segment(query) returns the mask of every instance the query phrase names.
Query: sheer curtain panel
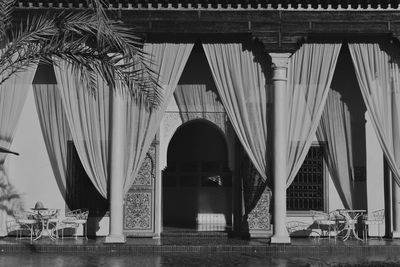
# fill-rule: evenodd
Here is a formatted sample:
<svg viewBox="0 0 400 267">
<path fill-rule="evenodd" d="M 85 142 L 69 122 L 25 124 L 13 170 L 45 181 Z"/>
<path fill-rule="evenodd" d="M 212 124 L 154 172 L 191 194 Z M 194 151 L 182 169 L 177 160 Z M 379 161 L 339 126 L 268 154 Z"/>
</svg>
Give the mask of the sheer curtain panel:
<svg viewBox="0 0 400 267">
<path fill-rule="evenodd" d="M 400 187 L 400 90 L 400 68 L 399 70 L 400 57 L 399 48 L 393 44 L 363 43 L 350 43 L 349 48 L 362 94 L 380 144 L 397 183 Z"/>
<path fill-rule="evenodd" d="M 144 51 L 151 56 L 151 63 L 150 68 L 157 74 L 156 79 L 162 90 L 162 102 L 159 107 L 150 111 L 143 105 L 134 103 L 132 99 L 128 99 L 127 104 L 127 151 L 126 155 L 127 176 L 124 185 L 125 193 L 131 187 L 151 144 L 158 130 L 162 119 L 188 59 L 194 44 L 180 43 L 149 43 L 144 45 Z"/>
<path fill-rule="evenodd" d="M 320 142 L 324 142 L 326 146 L 325 156 L 330 175 L 342 201 L 345 207 L 349 209 L 353 208 L 352 194 L 353 190 L 352 186 L 353 182 L 353 162 L 351 126 L 350 114 L 346 104 L 341 100 L 341 96 L 338 92 L 330 90 L 328 96 L 326 104 L 317 131 L 317 137 Z"/>
<path fill-rule="evenodd" d="M 43 137 L 54 175 L 59 189 L 65 201 L 66 199 L 66 184 L 68 149 L 67 144 L 68 140 L 72 140 L 71 134 L 58 88 L 56 84 L 33 84 L 35 101 Z"/>
<path fill-rule="evenodd" d="M 269 164 L 269 152 L 267 149 L 267 143 L 271 138 L 268 134 L 268 92 L 269 87 L 267 86 L 265 74 L 263 70 L 267 61 L 262 57 L 257 57 L 253 50 L 245 47 L 242 43 L 208 43 L 203 45 L 204 50 L 218 91 L 225 109 L 241 143 L 252 162 L 264 181 L 266 181 L 268 177 L 267 171 L 270 171 Z"/>
<path fill-rule="evenodd" d="M 287 121 L 288 159 L 287 163 L 288 167 L 287 188 L 292 183 L 306 156 L 310 147 L 320 121 L 321 116 L 328 94 L 341 46 L 341 44 L 315 43 L 306 43 L 297 51 L 293 54 L 289 60 L 287 79 L 288 108 L 289 112 Z"/>
<path fill-rule="evenodd" d="M 103 79 L 97 76 L 97 92 L 91 92 L 80 82 L 81 74 L 72 71 L 71 67 L 66 61 L 59 61 L 55 70 L 56 76 L 71 132 L 78 154 L 87 173 L 96 188 L 104 198 L 107 198 L 109 137 L 109 99 L 110 88 Z M 143 49 L 151 58 L 151 67 L 162 90 L 163 101 L 160 106 L 150 111 L 144 104 L 136 102 L 128 93 L 124 94 L 124 108 L 126 123 L 123 130 L 126 145 L 124 153 L 124 171 L 125 175 L 124 188 L 126 193 L 132 184 L 143 160 L 157 131 L 163 115 L 191 51 L 193 44 L 155 43 L 157 44 L 146 44 Z M 126 92 L 125 88 L 116 88 L 121 92 Z"/>
<path fill-rule="evenodd" d="M 73 141 L 82 164 L 87 174 L 95 187 L 105 199 L 107 196 L 108 155 L 109 147 L 109 89 L 105 81 L 98 75 L 96 77 L 97 90 L 93 92 L 88 88 L 86 88 L 86 83 L 82 82 L 82 73 L 72 68 L 71 64 L 65 61 L 54 58 L 55 64 L 54 69 L 60 94 Z"/>
<path fill-rule="evenodd" d="M 12 75 L 0 85 L 0 146 L 9 149 L 12 143 L 17 124 L 23 108 L 28 92 L 32 87 L 32 83 L 37 67 L 36 63 L 24 71 L 18 72 Z M 12 186 L 9 180 L 5 169 L 4 168 L 4 163 L 8 154 L 0 153 L 0 195 L 5 196 L 9 195 Z M 7 234 L 6 222 L 7 216 L 7 209 L 12 209 L 12 203 L 7 200 L 4 200 L 0 209 L 0 236 L 6 236 Z M 0 55 L 2 52 L 0 49 Z M 4 77 L 0 77 L 1 80 Z M 4 73 L 2 76 L 7 74 Z"/>
<path fill-rule="evenodd" d="M 189 121 L 189 120 L 201 117 L 202 118 L 213 117 L 211 121 L 218 122 L 222 126 L 225 118 L 225 111 L 217 92 L 209 88 L 208 89 L 206 84 L 179 84 L 176 89 L 174 93 L 174 97 L 181 115 L 183 122 Z"/>
</svg>

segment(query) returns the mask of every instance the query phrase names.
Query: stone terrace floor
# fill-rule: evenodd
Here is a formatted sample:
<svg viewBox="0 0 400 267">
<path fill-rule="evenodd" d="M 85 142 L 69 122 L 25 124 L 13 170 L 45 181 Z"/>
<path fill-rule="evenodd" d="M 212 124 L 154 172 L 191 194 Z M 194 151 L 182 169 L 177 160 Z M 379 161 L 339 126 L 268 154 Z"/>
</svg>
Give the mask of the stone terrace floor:
<svg viewBox="0 0 400 267">
<path fill-rule="evenodd" d="M 400 266 L 400 240 L 382 239 L 371 239 L 366 242 L 351 240 L 344 242 L 340 240 L 311 238 L 292 238 L 291 245 L 271 245 L 267 239 L 259 239 L 245 240 L 237 238 L 215 237 L 176 237 L 164 237 L 159 239 L 143 238 L 127 238 L 126 244 L 104 244 L 104 238 L 86 240 L 82 238 L 66 238 L 53 241 L 46 237 L 32 242 L 28 239 L 17 240 L 12 237 L 0 238 L 0 266 L 138 266 L 279 266 L 283 267 L 292 266 Z"/>
<path fill-rule="evenodd" d="M 0 239 L 0 253 L 26 252 L 69 253 L 86 253 L 91 252 L 127 254 L 154 253 L 189 252 L 200 253 L 233 253 L 237 252 L 256 253 L 272 255 L 288 254 L 299 255 L 312 255 L 342 253 L 362 255 L 371 255 L 376 254 L 383 255 L 400 254 L 400 240 L 386 239 L 370 239 L 366 242 L 350 239 L 344 242 L 340 239 L 298 238 L 291 238 L 291 244 L 270 244 L 268 239 L 253 239 L 249 240 L 237 238 L 218 237 L 179 236 L 175 237 L 165 237 L 157 239 L 149 238 L 127 238 L 126 244 L 110 244 L 104 243 L 104 238 L 100 237 L 86 240 L 82 237 L 74 238 L 70 237 L 53 241 L 47 237 L 43 237 L 36 241 L 31 241 L 27 238 L 17 240 L 13 237 L 8 237 Z"/>
</svg>

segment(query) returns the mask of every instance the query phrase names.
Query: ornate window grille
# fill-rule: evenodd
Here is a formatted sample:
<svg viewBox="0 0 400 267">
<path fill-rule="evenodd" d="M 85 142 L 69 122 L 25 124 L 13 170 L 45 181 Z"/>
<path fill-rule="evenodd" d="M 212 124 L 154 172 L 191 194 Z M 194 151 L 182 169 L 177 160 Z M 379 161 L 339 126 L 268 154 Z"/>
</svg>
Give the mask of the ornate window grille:
<svg viewBox="0 0 400 267">
<path fill-rule="evenodd" d="M 309 151 L 303 164 L 293 182 L 287 190 L 287 210 L 292 211 L 304 211 L 315 210 L 324 211 L 324 170 L 323 155 L 324 151 L 322 146 L 311 146 Z"/>
</svg>

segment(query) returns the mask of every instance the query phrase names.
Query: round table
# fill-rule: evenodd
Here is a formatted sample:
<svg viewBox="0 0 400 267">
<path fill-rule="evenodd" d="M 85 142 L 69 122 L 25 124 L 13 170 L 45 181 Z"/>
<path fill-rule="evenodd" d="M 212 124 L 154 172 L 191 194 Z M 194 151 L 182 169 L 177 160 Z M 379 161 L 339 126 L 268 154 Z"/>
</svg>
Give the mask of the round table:
<svg viewBox="0 0 400 267">
<path fill-rule="evenodd" d="M 33 207 L 32 211 L 36 214 L 38 222 L 41 226 L 34 241 L 38 240 L 42 237 L 44 232 L 46 232 L 48 237 L 54 240 L 56 239 L 53 235 L 51 231 L 50 226 L 51 224 L 55 224 L 59 221 L 58 220 L 59 209 L 52 209 L 48 208 L 34 209 Z"/>
</svg>

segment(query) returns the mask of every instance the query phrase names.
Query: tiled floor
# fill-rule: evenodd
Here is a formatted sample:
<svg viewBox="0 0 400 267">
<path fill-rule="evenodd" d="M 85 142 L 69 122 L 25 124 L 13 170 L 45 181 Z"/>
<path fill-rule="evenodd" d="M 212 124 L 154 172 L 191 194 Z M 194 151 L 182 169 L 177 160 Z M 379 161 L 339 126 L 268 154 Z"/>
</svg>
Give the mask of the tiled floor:
<svg viewBox="0 0 400 267">
<path fill-rule="evenodd" d="M 150 266 L 175 266 L 179 267 L 188 266 L 247 266 L 254 267 L 261 266 L 298 267 L 313 266 L 317 267 L 362 266 L 399 266 L 397 259 L 384 258 L 380 259 L 350 257 L 342 258 L 290 257 L 292 256 L 280 257 L 272 257 L 256 254 L 236 253 L 238 254 L 210 254 L 187 253 L 183 254 L 133 255 L 116 255 L 108 256 L 100 255 L 42 254 L 34 254 L 14 255 L 16 254 L 2 255 L 0 258 L 0 266 L 48 267 L 57 267 L 72 266 L 76 267 L 97 266 L 108 266 L 112 267 L 137 266 L 143 267 Z"/>
<path fill-rule="evenodd" d="M 116 253 L 122 254 L 127 253 L 141 254 L 142 253 L 167 253 L 178 252 L 227 253 L 231 252 L 258 253 L 272 255 L 315 255 L 344 254 L 365 255 L 390 255 L 395 252 L 400 255 L 400 240 L 384 239 L 371 239 L 367 242 L 363 242 L 351 239 L 347 241 L 309 238 L 292 238 L 290 245 L 285 245 L 269 244 L 269 240 L 265 239 L 258 239 L 244 240 L 239 238 L 213 237 L 194 237 L 172 237 L 156 239 L 148 238 L 127 238 L 126 244 L 108 244 L 104 243 L 104 238 L 91 239 L 87 240 L 80 238 L 76 239 L 72 238 L 59 239 L 55 241 L 45 238 L 32 242 L 28 239 L 17 240 L 11 237 L 0 239 L 0 252 L 44 252 L 55 253 L 62 252 L 85 253 L 89 252 Z"/>
<path fill-rule="evenodd" d="M 129 238 L 126 244 L 115 245 L 105 244 L 103 238 L 97 240 L 67 239 L 54 241 L 43 239 L 31 243 L 29 240 L 16 240 L 12 238 L 0 239 L 0 266 L 29 266 L 33 267 L 62 266 L 115 266 L 119 267 L 128 266 L 277 266 L 281 267 L 324 266 L 336 267 L 343 266 L 400 266 L 400 241 L 386 240 L 371 240 L 367 243 L 351 240 L 346 242 L 300 238 L 292 239 L 291 245 L 269 245 L 267 240 L 216 239 L 198 238 L 165 238 L 161 239 Z"/>
<path fill-rule="evenodd" d="M 105 244 L 103 238 L 85 240 L 81 238 L 75 239 L 71 238 L 59 239 L 55 241 L 45 238 L 32 242 L 28 239 L 18 240 L 9 237 L 0 239 L 0 266 L 30 266 L 34 267 L 59 266 L 164 266 L 272 266 L 287 267 L 310 266 L 329 266 L 333 267 L 346 266 L 400 266 L 400 240 L 386 240 L 372 239 L 365 243 L 357 240 L 350 240 L 346 241 L 308 238 L 292 238 L 291 245 L 271 245 L 267 239 L 244 240 L 237 238 L 217 237 L 213 238 L 205 237 L 170 237 L 158 239 L 144 238 L 128 238 L 126 244 Z"/>
</svg>

